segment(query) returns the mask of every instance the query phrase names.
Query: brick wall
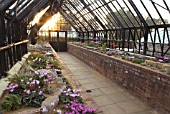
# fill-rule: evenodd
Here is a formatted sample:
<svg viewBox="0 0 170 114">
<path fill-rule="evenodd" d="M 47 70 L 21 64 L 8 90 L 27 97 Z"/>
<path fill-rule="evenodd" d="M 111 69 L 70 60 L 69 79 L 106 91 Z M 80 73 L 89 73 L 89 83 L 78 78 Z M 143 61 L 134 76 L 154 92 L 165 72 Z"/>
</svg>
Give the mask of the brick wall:
<svg viewBox="0 0 170 114">
<path fill-rule="evenodd" d="M 154 108 L 159 111 L 163 112 L 163 114 L 169 114 L 170 112 L 170 76 L 168 75 L 163 74 L 159 72 L 154 71 L 137 64 L 134 64 L 125 60 L 124 60 L 110 56 L 108 56 L 104 54 L 96 52 L 80 47 L 76 46 L 72 44 L 68 44 L 68 52 L 75 56 L 82 61 L 99 72 L 112 80 L 125 88 L 134 95 L 136 96 L 143 101 L 149 104 Z"/>
</svg>

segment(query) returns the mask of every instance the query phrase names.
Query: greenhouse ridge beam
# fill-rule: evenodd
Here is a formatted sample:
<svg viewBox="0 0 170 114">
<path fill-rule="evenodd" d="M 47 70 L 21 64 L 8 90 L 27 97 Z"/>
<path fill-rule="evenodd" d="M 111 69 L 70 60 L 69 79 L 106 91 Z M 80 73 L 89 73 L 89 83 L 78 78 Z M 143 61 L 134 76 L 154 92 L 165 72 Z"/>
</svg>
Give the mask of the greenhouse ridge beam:
<svg viewBox="0 0 170 114">
<path fill-rule="evenodd" d="M 41 9 L 42 9 L 43 4 L 45 7 L 48 3 L 48 0 L 37 0 L 39 1 L 34 1 L 27 7 L 17 16 L 19 21 L 24 20 L 22 19 L 28 18 L 29 20 L 28 16 L 32 15 L 33 16 Z"/>
<path fill-rule="evenodd" d="M 1 3 L 0 8 L 0 12 L 7 10 L 11 5 L 17 1 L 18 0 L 5 0 Z"/>
<path fill-rule="evenodd" d="M 28 14 L 24 19 L 28 19 L 28 22 L 32 21 L 36 15 L 37 12 L 39 12 L 47 7 L 47 4 L 50 5 L 50 1 L 49 3 L 48 0 L 45 1 L 45 0 L 40 3 L 40 4 L 35 6 L 34 10 L 30 13 L 29 12 L 29 16 Z"/>
<path fill-rule="evenodd" d="M 27 6 L 27 4 L 31 2 L 32 1 L 28 1 L 24 3 L 21 7 L 17 9 L 17 13 L 21 13 L 20 12 L 23 8 Z"/>
<path fill-rule="evenodd" d="M 17 20 L 21 21 L 22 19 L 26 17 L 30 12 L 31 14 L 32 9 L 36 6 L 34 5 L 39 5 L 41 1 L 42 3 L 43 1 L 44 0 L 40 0 L 38 1 L 34 1 L 27 7 L 17 16 Z"/>
</svg>

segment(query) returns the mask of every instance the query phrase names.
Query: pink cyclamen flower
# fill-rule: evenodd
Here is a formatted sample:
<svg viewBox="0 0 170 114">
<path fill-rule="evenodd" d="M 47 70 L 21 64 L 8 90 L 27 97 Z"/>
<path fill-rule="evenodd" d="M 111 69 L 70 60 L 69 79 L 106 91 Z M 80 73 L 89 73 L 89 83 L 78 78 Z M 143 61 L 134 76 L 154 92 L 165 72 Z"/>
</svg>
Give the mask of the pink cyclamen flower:
<svg viewBox="0 0 170 114">
<path fill-rule="evenodd" d="M 38 75 L 39 74 L 38 71 L 34 71 L 36 72 L 34 73 Z"/>
<path fill-rule="evenodd" d="M 65 106 L 66 110 L 68 107 L 69 106 Z"/>
<path fill-rule="evenodd" d="M 58 114 L 62 114 L 62 112 L 59 108 L 57 111 Z"/>
<path fill-rule="evenodd" d="M 18 87 L 18 84 L 15 84 L 15 88 Z"/>
<path fill-rule="evenodd" d="M 52 84 L 55 82 L 53 81 L 49 82 Z"/>
<path fill-rule="evenodd" d="M 43 92 L 41 91 L 39 91 L 39 95 L 42 95 Z"/>
<path fill-rule="evenodd" d="M 32 78 L 28 79 L 31 81 L 32 81 Z"/>
<path fill-rule="evenodd" d="M 90 113 L 92 113 L 94 111 L 93 108 L 89 108 L 88 111 Z"/>
<path fill-rule="evenodd" d="M 43 112 L 47 112 L 48 111 L 46 107 L 44 107 L 40 110 Z"/>
<path fill-rule="evenodd" d="M 44 82 L 48 82 L 48 79 L 44 79 Z"/>
<path fill-rule="evenodd" d="M 66 91 L 63 91 L 63 93 L 66 93 Z"/>
<path fill-rule="evenodd" d="M 30 94 L 30 90 L 27 90 L 26 93 L 29 94 Z"/>
<path fill-rule="evenodd" d="M 24 80 L 22 79 L 19 81 L 24 82 Z"/>
<path fill-rule="evenodd" d="M 70 92 L 71 90 L 69 87 L 67 91 Z M 73 89 L 73 91 L 74 91 L 74 90 Z"/>
<path fill-rule="evenodd" d="M 9 88 L 14 89 L 15 89 L 15 85 Z"/>
<path fill-rule="evenodd" d="M 10 92 L 13 92 L 14 90 L 15 89 L 11 89 Z"/>
<path fill-rule="evenodd" d="M 39 85 L 40 81 L 39 80 L 35 80 L 36 84 Z"/>
</svg>

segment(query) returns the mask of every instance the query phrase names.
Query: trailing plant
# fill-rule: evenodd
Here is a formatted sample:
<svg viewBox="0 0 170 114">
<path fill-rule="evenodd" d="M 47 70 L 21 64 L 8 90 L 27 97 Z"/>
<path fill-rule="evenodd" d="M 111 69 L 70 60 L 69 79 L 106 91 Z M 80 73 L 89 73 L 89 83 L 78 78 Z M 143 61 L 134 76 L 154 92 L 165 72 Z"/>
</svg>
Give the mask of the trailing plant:
<svg viewBox="0 0 170 114">
<path fill-rule="evenodd" d="M 8 111 L 18 109 L 21 107 L 21 97 L 18 95 L 14 94 L 10 94 L 6 96 L 0 101 L 0 110 L 3 111 Z"/>
<path fill-rule="evenodd" d="M 36 91 L 37 92 L 31 92 L 31 93 L 27 95 L 22 98 L 22 103 L 27 106 L 36 107 L 40 107 L 42 103 L 46 98 L 42 93 L 41 91 L 41 93 Z"/>
</svg>

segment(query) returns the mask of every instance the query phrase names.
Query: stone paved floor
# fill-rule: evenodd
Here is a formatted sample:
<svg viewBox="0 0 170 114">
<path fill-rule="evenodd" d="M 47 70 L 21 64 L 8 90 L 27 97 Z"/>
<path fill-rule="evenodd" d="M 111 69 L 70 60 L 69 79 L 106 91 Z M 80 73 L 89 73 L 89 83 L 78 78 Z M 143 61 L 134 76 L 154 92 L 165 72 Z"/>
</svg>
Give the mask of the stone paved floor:
<svg viewBox="0 0 170 114">
<path fill-rule="evenodd" d="M 130 93 L 123 89 L 115 83 L 114 83 L 107 78 L 91 68 L 87 65 L 82 62 L 70 54 L 65 52 L 60 52 L 58 54 L 60 58 L 63 62 L 70 70 L 74 75 L 74 76 L 79 82 L 84 90 L 91 90 L 92 92 L 87 93 L 88 95 L 92 97 L 95 102 L 100 108 L 103 112 L 100 114 L 159 114 L 159 113 L 146 104 L 142 102 L 130 94 Z"/>
</svg>

